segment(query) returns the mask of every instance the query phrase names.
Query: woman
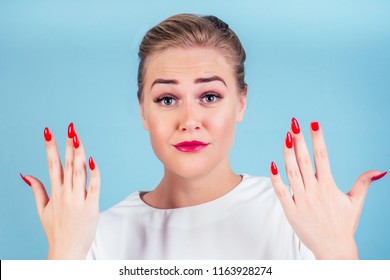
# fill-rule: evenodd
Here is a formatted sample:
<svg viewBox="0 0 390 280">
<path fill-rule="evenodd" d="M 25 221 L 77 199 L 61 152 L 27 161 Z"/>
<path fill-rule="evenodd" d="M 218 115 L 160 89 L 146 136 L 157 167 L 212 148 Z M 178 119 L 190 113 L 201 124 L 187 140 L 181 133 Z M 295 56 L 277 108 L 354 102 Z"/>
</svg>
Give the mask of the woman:
<svg viewBox="0 0 390 280">
<path fill-rule="evenodd" d="M 69 124 L 64 169 L 61 164 L 55 139 L 47 127 L 44 132 L 53 195 L 49 198 L 42 183 L 32 176 L 21 176 L 33 189 L 40 218 L 48 238 L 50 259 L 80 259 L 84 258 L 115 259 L 310 259 L 357 259 L 358 255 L 354 236 L 367 189 L 371 182 L 384 176 L 387 172 L 371 171 L 361 174 L 347 196 L 338 189 L 332 178 L 321 127 L 318 122 L 311 122 L 311 134 L 314 154 L 315 172 L 297 119 L 292 118 L 291 131 L 287 133 L 284 146 L 284 156 L 288 180 L 294 194 L 290 193 L 283 183 L 275 163 L 271 163 L 269 178 L 235 174 L 230 165 L 229 151 L 233 143 L 236 123 L 243 119 L 247 100 L 247 87 L 244 77 L 245 52 L 237 36 L 224 22 L 213 16 L 202 17 L 184 14 L 171 17 L 148 31 L 141 43 L 139 52 L 138 95 L 143 125 L 149 132 L 153 150 L 164 166 L 164 176 L 154 191 L 134 193 L 117 205 L 101 214 L 98 222 L 98 201 L 100 182 L 99 170 L 93 159 L 89 159 L 91 177 L 87 193 L 85 189 L 87 180 L 86 161 L 83 145 L 73 125 Z"/>
</svg>

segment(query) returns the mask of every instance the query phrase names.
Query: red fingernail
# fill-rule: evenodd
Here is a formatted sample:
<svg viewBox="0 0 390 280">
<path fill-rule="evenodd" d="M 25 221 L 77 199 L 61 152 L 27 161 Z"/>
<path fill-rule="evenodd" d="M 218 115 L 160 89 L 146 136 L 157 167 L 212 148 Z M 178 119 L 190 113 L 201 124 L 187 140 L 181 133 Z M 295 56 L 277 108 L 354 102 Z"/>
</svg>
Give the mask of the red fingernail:
<svg viewBox="0 0 390 280">
<path fill-rule="evenodd" d="M 76 149 L 78 148 L 80 143 L 78 137 L 76 133 L 74 133 L 73 140 L 73 144 Z"/>
<path fill-rule="evenodd" d="M 95 169 L 95 165 L 94 161 L 92 157 L 90 157 L 89 160 L 89 166 L 91 171 Z"/>
<path fill-rule="evenodd" d="M 290 132 L 287 132 L 286 138 L 285 141 L 286 147 L 289 149 L 291 149 L 293 145 L 292 138 L 292 136 Z"/>
<path fill-rule="evenodd" d="M 50 130 L 46 127 L 44 130 L 44 137 L 47 142 L 51 141 L 52 137 Z"/>
<path fill-rule="evenodd" d="M 273 175 L 277 175 L 278 173 L 278 169 L 275 163 L 273 161 L 271 164 L 271 172 Z"/>
<path fill-rule="evenodd" d="M 319 129 L 319 123 L 317 122 L 312 122 L 311 125 L 312 130 L 314 131 L 318 131 Z"/>
<path fill-rule="evenodd" d="M 300 132 L 300 127 L 298 121 L 294 118 L 292 118 L 292 121 L 291 128 L 294 134 L 299 134 Z"/>
<path fill-rule="evenodd" d="M 31 187 L 31 183 L 27 178 L 22 175 L 22 173 L 20 173 L 21 178 L 23 179 L 25 183 Z"/>
<path fill-rule="evenodd" d="M 386 172 L 388 171 L 384 172 L 378 175 L 372 177 L 371 180 L 371 181 L 375 181 L 380 179 L 386 175 L 388 173 Z"/>
<path fill-rule="evenodd" d="M 74 124 L 71 122 L 68 127 L 68 138 L 72 139 L 74 137 L 75 133 L 74 128 Z"/>
</svg>

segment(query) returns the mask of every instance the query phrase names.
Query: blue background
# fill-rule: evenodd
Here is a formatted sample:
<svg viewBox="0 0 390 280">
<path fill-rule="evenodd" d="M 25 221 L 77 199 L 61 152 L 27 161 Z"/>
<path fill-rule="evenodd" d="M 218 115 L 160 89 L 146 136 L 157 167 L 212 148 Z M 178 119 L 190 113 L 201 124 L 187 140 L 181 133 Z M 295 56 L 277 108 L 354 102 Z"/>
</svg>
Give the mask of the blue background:
<svg viewBox="0 0 390 280">
<path fill-rule="evenodd" d="M 270 162 L 275 161 L 283 167 L 283 141 L 293 115 L 299 120 L 307 139 L 310 120 L 319 120 L 324 130 L 335 180 L 343 191 L 347 192 L 361 172 L 371 169 L 390 170 L 390 101 L 390 1 L 145 1 L 0 1 L 0 259 L 45 259 L 47 250 L 46 238 L 37 215 L 32 192 L 19 177 L 19 172 L 36 176 L 49 185 L 42 129 L 47 125 L 56 136 L 63 156 L 67 125 L 73 121 L 87 149 L 87 156 L 92 155 L 100 167 L 102 175 L 101 210 L 109 208 L 134 191 L 152 189 L 162 176 L 162 166 L 153 154 L 147 133 L 142 128 L 136 96 L 137 49 L 144 32 L 170 15 L 185 12 L 216 15 L 227 22 L 240 37 L 247 52 L 247 82 L 249 86 L 249 102 L 245 119 L 238 127 L 236 141 L 230 154 L 235 172 L 268 176 Z M 356 235 L 361 259 L 390 259 L 390 175 L 371 185 Z"/>
</svg>

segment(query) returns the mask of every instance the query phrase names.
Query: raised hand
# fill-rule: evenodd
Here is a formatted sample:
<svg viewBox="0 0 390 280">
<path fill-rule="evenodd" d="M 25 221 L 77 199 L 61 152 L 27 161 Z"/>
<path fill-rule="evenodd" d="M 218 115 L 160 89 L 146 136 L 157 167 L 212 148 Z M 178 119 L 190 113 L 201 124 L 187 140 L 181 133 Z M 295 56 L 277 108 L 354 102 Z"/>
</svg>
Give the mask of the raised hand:
<svg viewBox="0 0 390 280">
<path fill-rule="evenodd" d="M 358 253 L 354 237 L 368 188 L 372 181 L 379 179 L 388 172 L 369 171 L 360 175 L 348 194 L 344 194 L 337 186 L 332 177 L 327 151 L 322 131 L 318 122 L 312 122 L 311 127 L 311 133 L 315 167 L 314 171 L 306 144 L 297 120 L 293 118 L 290 132 L 288 132 L 285 140 L 284 151 L 285 166 L 288 180 L 294 194 L 292 196 L 282 181 L 275 162 L 271 163 L 271 180 L 288 220 L 302 242 L 313 252 L 317 259 L 358 259 Z"/>
<path fill-rule="evenodd" d="M 98 167 L 92 158 L 89 158 L 90 178 L 88 192 L 86 192 L 87 174 L 85 152 L 82 142 L 74 129 L 73 122 L 68 126 L 68 137 L 66 141 L 65 168 L 63 169 L 60 158 L 56 141 L 53 134 L 46 127 L 44 133 L 51 187 L 51 197 L 49 198 L 44 186 L 39 180 L 32 176 L 24 176 L 20 174 L 24 181 L 32 187 L 35 198 L 38 214 L 48 239 L 49 248 L 48 259 L 84 259 L 93 241 L 96 231 L 99 212 L 100 175 Z"/>
</svg>

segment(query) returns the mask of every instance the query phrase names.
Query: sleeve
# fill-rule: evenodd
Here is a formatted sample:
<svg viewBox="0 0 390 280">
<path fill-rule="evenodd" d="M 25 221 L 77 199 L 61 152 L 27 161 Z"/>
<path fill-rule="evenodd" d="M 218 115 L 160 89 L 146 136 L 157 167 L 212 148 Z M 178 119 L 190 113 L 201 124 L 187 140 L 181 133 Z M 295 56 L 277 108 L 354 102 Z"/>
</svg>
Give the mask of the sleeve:
<svg viewBox="0 0 390 280">
<path fill-rule="evenodd" d="M 97 258 L 97 247 L 95 242 L 94 240 L 89 250 L 85 259 L 88 260 L 96 260 Z"/>
<path fill-rule="evenodd" d="M 302 260 L 314 260 L 316 259 L 314 255 L 309 248 L 306 247 L 299 239 L 296 235 L 295 236 L 298 241 L 299 259 Z"/>
</svg>

